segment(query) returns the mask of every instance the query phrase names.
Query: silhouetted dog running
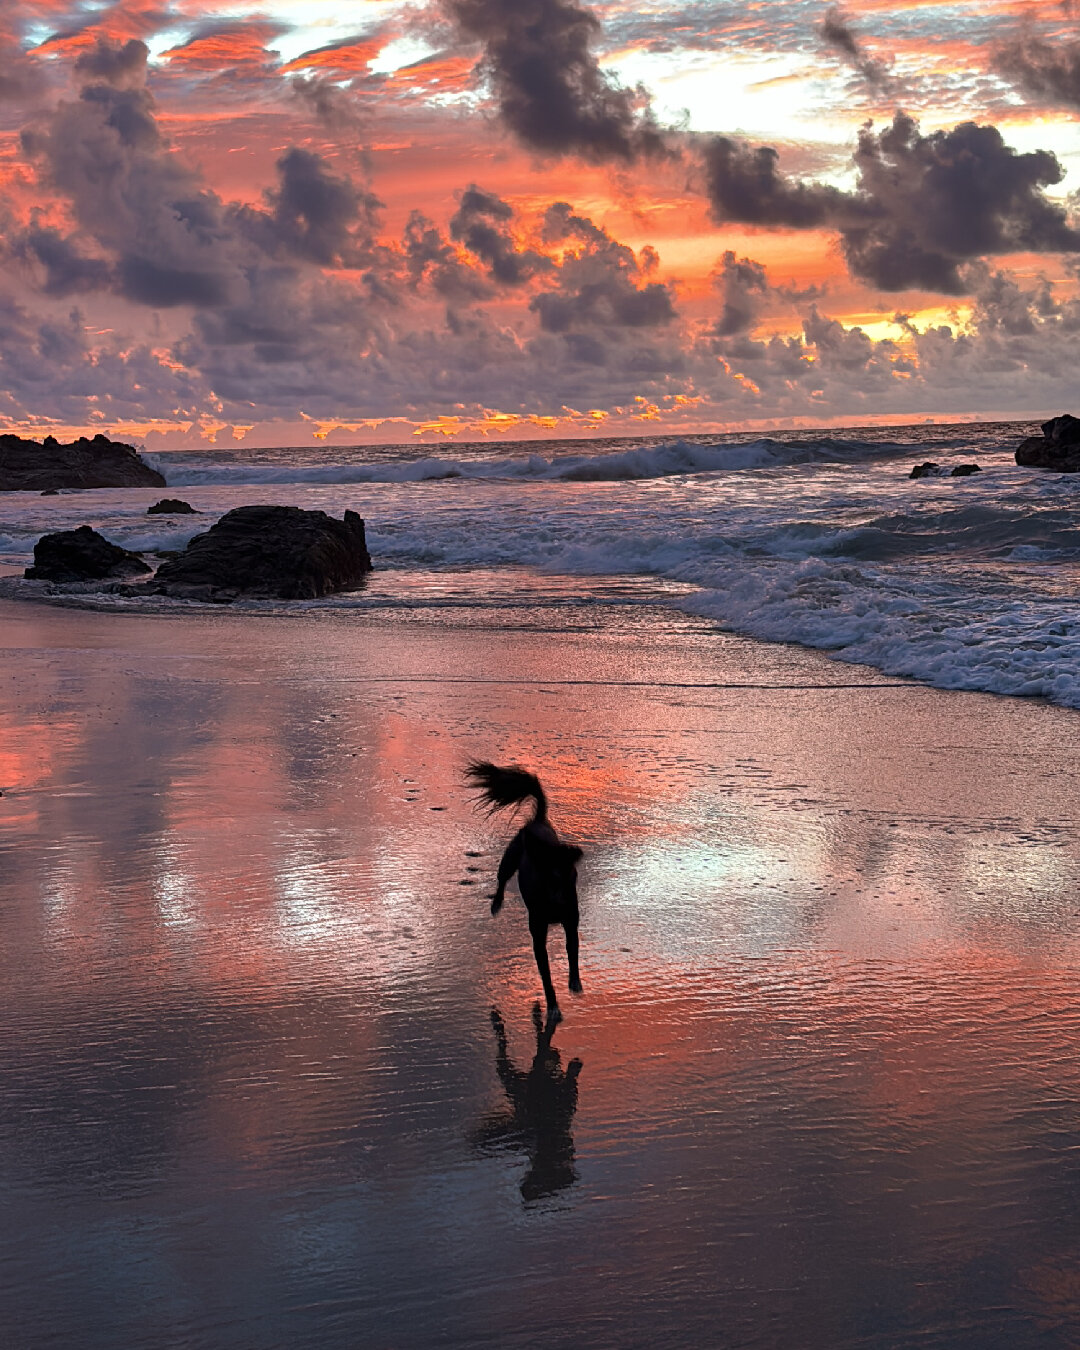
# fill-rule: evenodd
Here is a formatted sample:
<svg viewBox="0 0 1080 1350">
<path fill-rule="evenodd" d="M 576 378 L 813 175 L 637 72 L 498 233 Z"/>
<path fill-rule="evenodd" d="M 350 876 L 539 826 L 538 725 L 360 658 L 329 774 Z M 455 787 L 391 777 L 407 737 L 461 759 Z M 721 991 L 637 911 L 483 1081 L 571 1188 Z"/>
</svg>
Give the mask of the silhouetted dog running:
<svg viewBox="0 0 1080 1350">
<path fill-rule="evenodd" d="M 538 777 L 519 766 L 501 767 L 485 761 L 473 761 L 466 770 L 466 779 L 479 790 L 479 797 L 492 813 L 533 801 L 533 817 L 517 832 L 504 852 L 498 869 L 496 889 L 491 899 L 491 914 L 497 915 L 503 904 L 506 885 L 517 872 L 520 893 L 527 909 L 535 959 L 544 989 L 549 1023 L 557 1022 L 561 1017 L 552 980 L 547 951 L 547 930 L 554 923 L 564 928 L 569 969 L 569 991 L 581 993 L 578 932 L 579 916 L 576 882 L 576 864 L 583 854 L 579 848 L 561 843 L 547 816 L 547 801 Z"/>
</svg>

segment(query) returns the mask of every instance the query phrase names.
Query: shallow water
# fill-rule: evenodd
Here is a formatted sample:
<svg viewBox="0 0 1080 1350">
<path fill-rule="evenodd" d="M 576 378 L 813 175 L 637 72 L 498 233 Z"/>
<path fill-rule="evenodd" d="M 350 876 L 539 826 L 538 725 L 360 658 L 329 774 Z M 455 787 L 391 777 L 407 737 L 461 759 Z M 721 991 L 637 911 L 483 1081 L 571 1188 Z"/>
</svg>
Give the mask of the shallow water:
<svg viewBox="0 0 1080 1350">
<path fill-rule="evenodd" d="M 788 646 L 756 646 L 627 590 L 618 604 L 582 605 L 548 579 L 524 622 L 518 572 L 485 580 L 507 605 L 466 615 L 417 574 L 388 610 L 139 618 L 0 603 L 0 1012 L 4 1033 L 0 1082 L 0 1322 L 12 1347 L 237 1347 L 616 1346 L 1075 1346 L 1080 1325 L 1080 1102 L 1075 714 L 1040 703 L 932 691 Z M 531 1021 L 538 985 L 519 904 L 491 919 L 485 897 L 506 829 L 473 814 L 459 779 L 468 756 L 517 757 L 542 769 L 558 826 L 587 849 L 582 875 L 584 988 L 546 1049 Z"/>
</svg>

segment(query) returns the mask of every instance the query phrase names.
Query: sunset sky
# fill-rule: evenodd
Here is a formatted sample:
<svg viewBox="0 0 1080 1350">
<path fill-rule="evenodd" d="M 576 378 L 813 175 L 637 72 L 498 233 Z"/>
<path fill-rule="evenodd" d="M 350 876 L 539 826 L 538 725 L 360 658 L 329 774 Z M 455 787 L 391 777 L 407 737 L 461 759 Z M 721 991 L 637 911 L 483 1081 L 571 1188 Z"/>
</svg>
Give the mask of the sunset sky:
<svg viewBox="0 0 1080 1350">
<path fill-rule="evenodd" d="M 494 437 L 605 435 L 976 417 L 1045 416 L 1075 407 L 1080 241 L 1080 39 L 1069 1 L 828 5 L 797 0 L 582 3 L 566 0 L 5 0 L 0 16 L 0 428 L 33 435 L 102 429 L 157 447 Z"/>
</svg>

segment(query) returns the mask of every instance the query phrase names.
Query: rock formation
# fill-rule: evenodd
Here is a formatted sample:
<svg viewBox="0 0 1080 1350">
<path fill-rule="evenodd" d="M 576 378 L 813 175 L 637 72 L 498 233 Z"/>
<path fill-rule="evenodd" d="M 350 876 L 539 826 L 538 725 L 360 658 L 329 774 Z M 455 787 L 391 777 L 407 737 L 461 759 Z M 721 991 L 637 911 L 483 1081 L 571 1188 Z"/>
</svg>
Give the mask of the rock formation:
<svg viewBox="0 0 1080 1350">
<path fill-rule="evenodd" d="M 928 477 L 964 477 L 981 472 L 981 467 L 977 464 L 961 464 L 954 467 L 950 470 L 943 468 L 935 462 L 928 461 L 913 467 L 908 477 L 914 479 Z"/>
<path fill-rule="evenodd" d="M 85 489 L 142 486 L 164 487 L 167 480 L 142 460 L 132 446 L 112 441 L 100 434 L 91 439 L 83 437 L 69 444 L 62 444 L 50 436 L 40 443 L 4 433 L 0 438 L 0 491 L 46 491 L 63 488 Z"/>
<path fill-rule="evenodd" d="M 130 578 L 153 570 L 139 556 L 109 542 L 87 525 L 74 530 L 48 534 L 39 539 L 34 548 L 35 565 L 24 572 L 27 578 L 65 583 Z"/>
<path fill-rule="evenodd" d="M 165 498 L 149 507 L 147 511 L 147 515 L 168 514 L 199 514 L 190 504 L 182 500 Z"/>
<path fill-rule="evenodd" d="M 163 563 L 147 589 L 154 593 L 192 600 L 227 602 L 240 597 L 291 599 L 311 599 L 358 587 L 372 567 L 362 518 L 348 510 L 340 522 L 325 513 L 284 506 L 246 506 L 227 513 L 209 531 L 192 539 L 182 554 Z"/>
<path fill-rule="evenodd" d="M 1080 472 L 1080 419 L 1067 413 L 1041 424 L 1043 435 L 1026 438 L 1015 451 L 1015 460 L 1018 465 L 1038 467 L 1064 472 Z"/>
</svg>

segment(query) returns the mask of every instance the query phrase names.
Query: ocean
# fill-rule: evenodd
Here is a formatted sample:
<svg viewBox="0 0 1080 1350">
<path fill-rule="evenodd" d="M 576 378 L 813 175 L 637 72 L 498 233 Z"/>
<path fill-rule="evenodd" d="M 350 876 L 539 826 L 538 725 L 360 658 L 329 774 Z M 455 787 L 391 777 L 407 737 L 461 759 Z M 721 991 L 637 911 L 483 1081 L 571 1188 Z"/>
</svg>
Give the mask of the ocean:
<svg viewBox="0 0 1080 1350">
<path fill-rule="evenodd" d="M 574 612 L 601 606 L 665 606 L 757 640 L 797 643 L 882 672 L 940 687 L 1042 698 L 1080 708 L 1080 621 L 1076 601 L 1080 548 L 1080 484 L 1072 477 L 1016 467 L 1012 451 L 1033 425 L 989 423 L 682 437 L 376 447 L 212 448 L 147 456 L 200 516 L 146 518 L 155 490 L 100 491 L 49 496 L 5 494 L 0 505 L 0 562 L 13 569 L 27 565 L 39 535 L 88 523 L 122 546 L 148 552 L 179 548 L 227 510 L 249 503 L 286 503 L 340 514 L 348 507 L 364 516 L 377 573 L 363 590 L 303 606 L 334 611 L 400 610 L 402 616 L 511 610 L 521 626 L 574 625 Z M 910 479 L 911 466 L 930 459 L 948 471 L 960 463 L 979 463 L 979 474 Z M 151 602 L 116 599 L 103 602 L 130 610 Z"/>
</svg>

